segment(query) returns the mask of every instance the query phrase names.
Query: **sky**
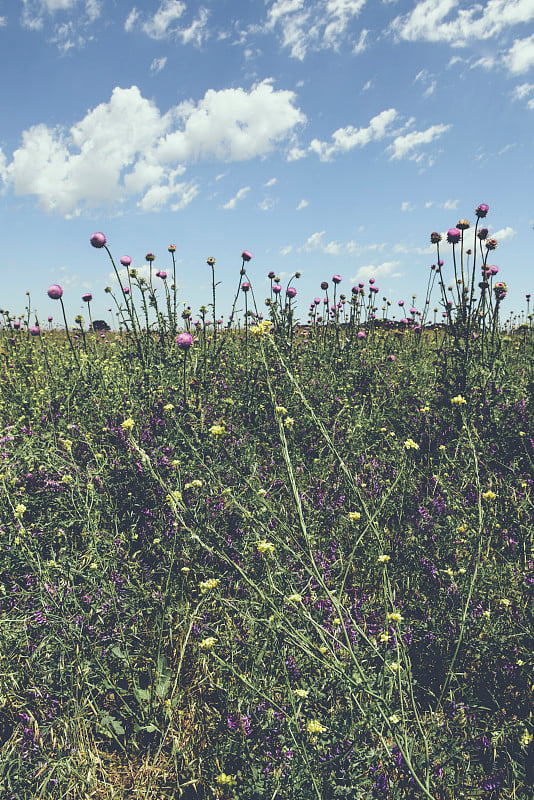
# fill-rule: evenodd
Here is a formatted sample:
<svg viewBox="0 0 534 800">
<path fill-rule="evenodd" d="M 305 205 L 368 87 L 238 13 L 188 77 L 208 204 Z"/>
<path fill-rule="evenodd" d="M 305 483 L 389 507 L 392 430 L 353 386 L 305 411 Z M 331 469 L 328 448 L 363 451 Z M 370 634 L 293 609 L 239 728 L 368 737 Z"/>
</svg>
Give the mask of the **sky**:
<svg viewBox="0 0 534 800">
<path fill-rule="evenodd" d="M 509 288 L 502 315 L 525 311 L 525 294 L 534 291 L 534 0 L 209 0 L 199 3 L 177 0 L 0 0 L 0 81 L 3 110 L 0 125 L 0 207 L 3 248 L 0 307 L 22 316 L 29 301 L 42 322 L 51 314 L 59 324 L 62 310 L 45 292 L 52 282 L 62 285 L 68 318 L 86 311 L 80 296 L 91 291 L 93 318 L 112 319 L 107 285 L 119 289 L 107 252 L 90 247 L 91 233 L 103 231 L 115 260 L 128 254 L 142 275 L 147 273 L 146 252 L 155 253 L 154 270 L 171 270 L 168 244 L 176 244 L 179 302 L 190 305 L 194 315 L 211 301 L 211 271 L 205 259 L 216 258 L 218 316 L 228 316 L 237 284 L 243 249 L 253 253 L 247 269 L 259 304 L 269 295 L 268 271 L 275 271 L 284 285 L 297 270 L 297 315 L 305 322 L 310 301 L 321 295 L 320 282 L 341 274 L 340 292 L 374 277 L 381 298 L 422 306 L 431 264 L 436 260 L 429 233 L 445 233 L 463 217 L 475 224 L 474 210 L 481 202 L 490 205 L 485 223 L 499 244 L 490 259 Z M 452 247 L 442 247 L 445 281 L 450 280 Z"/>
</svg>

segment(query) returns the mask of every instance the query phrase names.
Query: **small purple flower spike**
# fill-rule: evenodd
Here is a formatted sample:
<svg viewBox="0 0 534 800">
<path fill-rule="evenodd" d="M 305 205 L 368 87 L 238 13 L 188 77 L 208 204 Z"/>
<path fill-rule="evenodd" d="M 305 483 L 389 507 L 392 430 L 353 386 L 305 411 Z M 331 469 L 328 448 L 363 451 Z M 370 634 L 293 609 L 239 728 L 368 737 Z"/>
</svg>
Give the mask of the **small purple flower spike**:
<svg viewBox="0 0 534 800">
<path fill-rule="evenodd" d="M 47 293 L 50 298 L 56 300 L 60 299 L 62 297 L 63 293 L 61 286 L 54 284 L 48 288 Z"/>
<path fill-rule="evenodd" d="M 90 238 L 90 242 L 93 247 L 97 248 L 101 248 L 105 246 L 107 241 L 106 236 L 101 232 L 95 232 Z"/>
</svg>

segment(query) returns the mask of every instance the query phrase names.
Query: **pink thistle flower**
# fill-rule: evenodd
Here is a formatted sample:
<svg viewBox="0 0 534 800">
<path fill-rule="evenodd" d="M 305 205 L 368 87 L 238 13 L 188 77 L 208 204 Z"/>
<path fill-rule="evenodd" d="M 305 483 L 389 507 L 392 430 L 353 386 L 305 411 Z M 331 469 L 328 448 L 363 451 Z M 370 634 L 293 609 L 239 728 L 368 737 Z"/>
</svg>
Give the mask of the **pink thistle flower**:
<svg viewBox="0 0 534 800">
<path fill-rule="evenodd" d="M 127 267 L 131 265 L 132 261 L 131 257 L 127 256 L 129 255 L 125 255 L 120 258 L 120 262 L 123 266 Z"/>
<path fill-rule="evenodd" d="M 82 301 L 88 303 L 92 301 L 93 297 L 91 293 L 87 293 L 83 295 L 82 296 Z"/>
<path fill-rule="evenodd" d="M 282 290 L 282 286 L 281 288 L 280 284 L 274 284 L 272 288 L 272 289 L 275 294 L 279 294 Z"/>
<path fill-rule="evenodd" d="M 498 244 L 497 240 L 493 238 L 491 238 L 486 240 L 486 245 L 485 245 L 488 250 L 493 250 L 497 248 Z"/>
<path fill-rule="evenodd" d="M 450 228 L 447 233 L 447 241 L 452 244 L 455 244 L 459 242 L 461 238 L 461 231 L 457 228 Z"/>
<path fill-rule="evenodd" d="M 339 275 L 337 274 L 332 277 L 332 282 L 337 285 L 338 284 L 342 281 L 342 277 Z"/>
<path fill-rule="evenodd" d="M 54 284 L 48 288 L 47 293 L 50 298 L 56 300 L 60 299 L 62 297 L 63 293 L 61 286 Z"/>
<path fill-rule="evenodd" d="M 481 228 L 477 233 L 477 238 L 478 238 L 482 241 L 486 239 L 488 235 L 489 232 L 487 228 Z"/>
<path fill-rule="evenodd" d="M 359 331 L 356 338 L 363 339 L 367 336 L 366 335 L 364 331 Z"/>
<path fill-rule="evenodd" d="M 163 280 L 165 280 L 167 277 L 167 272 L 164 270 L 160 270 L 158 275 L 158 273 L 156 273 L 159 278 Z"/>
<path fill-rule="evenodd" d="M 369 280 L 369 284 L 372 285 L 375 283 L 375 279 L 374 278 L 370 278 Z"/>
<path fill-rule="evenodd" d="M 481 204 L 475 209 L 475 213 L 478 218 L 485 218 L 489 210 L 489 206 L 486 204 Z"/>
<path fill-rule="evenodd" d="M 326 291 L 328 288 L 328 284 L 326 281 L 322 281 L 324 282 L 321 282 L 320 287 L 323 291 Z"/>
<path fill-rule="evenodd" d="M 176 245 L 172 244 L 171 243 L 168 247 L 168 252 L 172 253 L 176 252 Z"/>
<path fill-rule="evenodd" d="M 243 261 L 246 262 L 250 261 L 252 259 L 252 255 L 249 251 L 245 250 L 244 250 L 241 255 Z"/>
<path fill-rule="evenodd" d="M 107 241 L 106 236 L 101 232 L 96 232 L 91 235 L 90 240 L 91 245 L 96 248 L 101 248 L 105 246 Z"/>
<path fill-rule="evenodd" d="M 273 279 L 275 278 L 275 273 L 274 271 L 270 271 L 268 274 L 268 278 L 272 280 Z"/>
<path fill-rule="evenodd" d="M 41 332 L 40 333 L 40 328 L 37 326 L 31 326 L 29 330 L 31 335 L 34 336 L 39 336 Z"/>
<path fill-rule="evenodd" d="M 146 254 L 145 259 L 146 261 L 150 263 L 154 261 L 155 259 L 155 255 L 152 253 L 150 252 Z"/>
<path fill-rule="evenodd" d="M 297 294 L 297 290 L 293 287 L 288 287 L 286 291 L 286 296 L 288 296 L 290 298 L 294 298 Z"/>
<path fill-rule="evenodd" d="M 185 332 L 178 334 L 175 341 L 178 348 L 185 351 L 189 350 L 193 343 L 193 337 L 189 332 Z"/>
</svg>

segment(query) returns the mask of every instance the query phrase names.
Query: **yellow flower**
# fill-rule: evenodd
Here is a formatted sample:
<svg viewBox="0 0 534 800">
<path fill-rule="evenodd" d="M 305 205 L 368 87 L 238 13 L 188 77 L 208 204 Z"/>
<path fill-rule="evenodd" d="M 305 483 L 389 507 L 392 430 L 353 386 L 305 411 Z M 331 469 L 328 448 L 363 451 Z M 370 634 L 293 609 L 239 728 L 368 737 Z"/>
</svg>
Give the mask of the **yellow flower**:
<svg viewBox="0 0 534 800">
<path fill-rule="evenodd" d="M 438 449 L 443 452 L 444 451 L 446 450 L 446 446 L 442 444 L 443 445 L 440 445 Z"/>
<path fill-rule="evenodd" d="M 286 428 L 293 428 L 294 426 L 295 421 L 292 417 L 288 417 L 284 420 L 284 424 Z"/>
<path fill-rule="evenodd" d="M 381 633 L 378 638 L 379 638 L 380 641 L 386 643 L 390 640 L 391 637 L 386 633 Z"/>
<path fill-rule="evenodd" d="M 234 776 L 222 773 L 216 777 L 216 781 L 219 785 L 224 786 L 233 786 L 237 784 L 237 780 Z"/>
<path fill-rule="evenodd" d="M 526 746 L 531 743 L 533 739 L 533 735 L 527 730 L 525 730 L 520 738 L 520 743 L 522 746 Z"/>
<path fill-rule="evenodd" d="M 400 722 L 400 718 L 398 715 L 394 714 L 388 718 L 389 723 L 394 725 Z"/>
<path fill-rule="evenodd" d="M 170 403 L 167 404 L 163 406 L 163 408 L 164 411 L 170 411 L 174 409 L 174 405 Z"/>
<path fill-rule="evenodd" d="M 273 555 L 275 548 L 274 544 L 263 539 L 257 543 L 257 550 L 262 554 L 267 553 Z"/>
<path fill-rule="evenodd" d="M 420 410 L 419 408 L 420 413 L 427 413 L 430 411 L 430 407 L 428 406 L 422 406 L 424 407 L 420 407 Z"/>
<path fill-rule="evenodd" d="M 304 689 L 295 689 L 294 694 L 298 697 L 302 699 L 306 699 L 309 695 L 309 691 Z"/>
<path fill-rule="evenodd" d="M 400 623 L 403 619 L 403 618 L 399 611 L 395 611 L 387 614 L 387 619 L 395 623 Z"/>
<path fill-rule="evenodd" d="M 281 416 L 286 416 L 288 413 L 287 409 L 285 407 L 281 406 L 276 406 L 275 408 L 275 412 Z"/>
<path fill-rule="evenodd" d="M 131 431 L 135 425 L 135 423 L 133 419 L 132 418 L 128 418 L 121 423 L 121 427 L 125 430 L 127 431 Z"/>
<path fill-rule="evenodd" d="M 484 500 L 491 501 L 495 500 L 497 496 L 493 491 L 489 490 L 487 491 L 482 493 L 482 497 Z"/>
<path fill-rule="evenodd" d="M 14 513 L 16 518 L 21 518 L 27 509 L 27 507 L 23 504 L 16 504 Z"/>
<path fill-rule="evenodd" d="M 401 665 L 397 662 L 391 662 L 389 665 L 390 670 L 396 673 L 397 672 L 401 669 Z"/>
<path fill-rule="evenodd" d="M 202 582 L 200 582 L 199 587 L 202 594 L 206 594 L 209 590 L 214 589 L 219 585 L 219 579 L 212 578 Z"/>
<path fill-rule="evenodd" d="M 307 724 L 306 728 L 308 732 L 313 735 L 316 735 L 324 732 L 326 729 L 319 721 L 315 720 L 310 720 Z"/>
<path fill-rule="evenodd" d="M 225 434 L 226 432 L 225 428 L 223 424 L 216 424 L 212 426 L 211 426 L 209 430 L 210 434 L 216 438 Z"/>
<path fill-rule="evenodd" d="M 169 492 L 166 496 L 166 502 L 170 505 L 172 506 L 173 502 L 178 503 L 182 501 L 182 493 L 177 490 Z"/>
<path fill-rule="evenodd" d="M 463 396 L 461 395 L 457 395 L 457 396 L 451 399 L 451 403 L 457 405 L 465 405 L 467 402 Z"/>
<path fill-rule="evenodd" d="M 199 642 L 199 645 L 200 649 L 211 649 L 216 643 L 216 638 L 211 636 L 206 638 Z"/>
<path fill-rule="evenodd" d="M 199 488 L 203 486 L 203 482 L 202 481 L 198 479 L 194 479 L 191 483 L 191 486 Z"/>
<path fill-rule="evenodd" d="M 302 597 L 300 594 L 296 593 L 292 594 L 287 598 L 288 602 L 297 603 L 302 602 Z"/>
<path fill-rule="evenodd" d="M 409 449 L 418 450 L 419 446 L 413 439 L 409 438 L 404 442 L 404 446 L 406 450 L 411 450 Z"/>
<path fill-rule="evenodd" d="M 381 564 L 386 563 L 390 561 L 390 556 L 385 554 L 383 554 L 378 557 L 377 562 Z"/>
<path fill-rule="evenodd" d="M 361 513 L 356 511 L 351 511 L 353 512 L 349 512 L 348 516 L 350 521 L 358 521 L 361 517 Z"/>
</svg>

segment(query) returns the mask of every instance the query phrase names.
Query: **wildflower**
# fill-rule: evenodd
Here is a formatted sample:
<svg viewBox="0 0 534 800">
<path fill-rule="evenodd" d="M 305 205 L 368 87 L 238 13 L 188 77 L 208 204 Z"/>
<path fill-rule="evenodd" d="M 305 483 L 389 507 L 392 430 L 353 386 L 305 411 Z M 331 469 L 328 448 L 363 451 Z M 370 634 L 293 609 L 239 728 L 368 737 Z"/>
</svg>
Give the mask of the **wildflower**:
<svg viewBox="0 0 534 800">
<path fill-rule="evenodd" d="M 506 608 L 510 606 L 512 601 L 510 599 L 506 598 L 501 598 L 500 601 L 499 601 L 502 606 L 506 607 Z"/>
<path fill-rule="evenodd" d="M 428 406 L 422 406 L 424 407 L 420 407 L 420 410 L 419 408 L 420 413 L 427 413 L 430 411 L 430 407 Z"/>
<path fill-rule="evenodd" d="M 442 444 L 443 445 L 440 445 L 438 449 L 443 452 L 444 451 L 446 450 L 446 446 Z"/>
<path fill-rule="evenodd" d="M 294 694 L 298 697 L 302 699 L 306 699 L 309 695 L 309 691 L 304 689 L 296 689 L 295 691 L 294 689 Z"/>
<path fill-rule="evenodd" d="M 497 248 L 498 244 L 497 240 L 493 238 L 491 238 L 486 240 L 486 248 L 489 250 L 493 250 Z"/>
<path fill-rule="evenodd" d="M 274 544 L 263 539 L 257 543 L 257 550 L 262 554 L 269 553 L 271 556 L 274 552 L 275 548 Z"/>
<path fill-rule="evenodd" d="M 245 250 L 244 250 L 241 255 L 242 258 L 244 262 L 247 262 L 251 260 L 252 259 L 252 255 L 249 251 Z"/>
<path fill-rule="evenodd" d="M 452 244 L 455 244 L 459 242 L 461 238 L 461 231 L 457 228 L 450 228 L 447 233 L 447 241 Z"/>
<path fill-rule="evenodd" d="M 174 405 L 170 403 L 167 404 L 163 406 L 163 408 L 164 411 L 170 411 L 174 409 Z"/>
<path fill-rule="evenodd" d="M 342 279 L 341 276 L 336 274 L 332 277 L 332 281 L 334 284 L 338 284 L 340 283 Z"/>
<path fill-rule="evenodd" d="M 290 429 L 294 427 L 295 421 L 293 418 L 289 417 L 287 417 L 284 421 L 284 425 L 285 427 Z"/>
<path fill-rule="evenodd" d="M 216 262 L 215 258 L 213 257 L 208 257 L 206 263 L 210 266 L 214 266 Z"/>
<path fill-rule="evenodd" d="M 286 408 L 282 406 L 276 406 L 275 408 L 275 412 L 281 416 L 284 416 L 288 414 L 288 412 Z"/>
<path fill-rule="evenodd" d="M 392 662 L 389 664 L 389 668 L 390 668 L 392 672 L 397 673 L 401 668 L 401 666 L 399 662 Z"/>
<path fill-rule="evenodd" d="M 470 224 L 468 220 L 466 219 L 461 219 L 457 224 L 457 228 L 461 230 L 465 230 L 469 228 Z"/>
<path fill-rule="evenodd" d="M 173 503 L 178 503 L 182 501 L 182 493 L 177 490 L 169 492 L 166 496 L 166 501 L 171 507 Z"/>
<path fill-rule="evenodd" d="M 20 519 L 23 515 L 27 509 L 27 507 L 23 504 L 17 504 L 15 507 L 15 512 L 14 510 L 15 516 L 16 518 Z"/>
<path fill-rule="evenodd" d="M 154 261 L 155 259 L 155 255 L 152 253 L 150 252 L 146 254 L 145 259 L 146 261 L 150 263 Z"/>
<path fill-rule="evenodd" d="M 134 420 L 132 418 L 128 418 L 122 422 L 121 425 L 122 429 L 126 431 L 130 431 L 134 428 L 135 424 Z"/>
<path fill-rule="evenodd" d="M 223 424 L 216 424 L 212 426 L 211 426 L 209 430 L 210 434 L 216 438 L 225 434 L 227 432 L 226 431 Z"/>
<path fill-rule="evenodd" d="M 527 730 L 525 729 L 521 736 L 519 741 L 520 741 L 521 746 L 527 746 L 531 743 L 533 739 L 533 735 Z"/>
<path fill-rule="evenodd" d="M 463 396 L 461 395 L 457 395 L 457 396 L 451 399 L 451 403 L 455 405 L 465 405 L 467 402 Z"/>
<path fill-rule="evenodd" d="M 430 237 L 431 241 L 432 244 L 436 244 L 440 242 L 442 238 L 442 236 L 437 232 L 432 232 Z"/>
<path fill-rule="evenodd" d="M 324 732 L 327 729 L 317 720 L 310 720 L 307 724 L 306 728 L 308 732 L 313 735 L 316 735 Z"/>
<path fill-rule="evenodd" d="M 475 209 L 475 213 L 478 218 L 485 218 L 489 210 L 489 206 L 486 204 L 479 204 L 479 206 Z"/>
<path fill-rule="evenodd" d="M 324 657 L 324 654 L 328 652 L 328 648 L 327 648 L 323 645 L 321 645 L 320 649 L 319 647 L 319 651 Z"/>
<path fill-rule="evenodd" d="M 403 618 L 399 611 L 394 611 L 389 613 L 388 612 L 387 619 L 390 621 L 396 623 L 400 623 L 403 619 Z"/>
<path fill-rule="evenodd" d="M 63 288 L 55 283 L 48 288 L 47 293 L 50 298 L 56 300 L 61 298 L 63 294 Z"/>
<path fill-rule="evenodd" d="M 199 479 L 195 479 L 191 482 L 191 486 L 199 488 L 203 486 L 203 482 Z"/>
<path fill-rule="evenodd" d="M 97 248 L 101 248 L 105 246 L 107 241 L 106 236 L 101 232 L 97 232 L 92 234 L 90 238 L 90 242 L 93 247 Z"/>
<path fill-rule="evenodd" d="M 202 594 L 206 593 L 210 590 L 216 588 L 219 584 L 219 579 L 212 578 L 202 582 L 200 582 L 199 587 Z"/>
<path fill-rule="evenodd" d="M 216 638 L 211 636 L 206 638 L 199 642 L 199 648 L 202 649 L 211 649 L 216 643 Z"/>
<path fill-rule="evenodd" d="M 388 721 L 393 725 L 398 724 L 400 721 L 400 717 L 396 714 L 394 714 L 389 717 L 388 716 Z"/>
<path fill-rule="evenodd" d="M 383 554 L 379 556 L 377 560 L 377 563 L 382 564 L 386 563 L 390 561 L 390 556 L 386 554 Z"/>
<path fill-rule="evenodd" d="M 302 596 L 297 593 L 289 595 L 286 601 L 294 603 L 298 603 L 302 602 Z"/>
<path fill-rule="evenodd" d="M 406 450 L 418 450 L 419 446 L 413 439 L 409 438 L 404 442 L 404 446 Z"/>
<path fill-rule="evenodd" d="M 482 493 L 482 498 L 485 500 L 490 502 L 495 500 L 497 496 L 492 490 L 486 490 L 488 491 Z"/>
<path fill-rule="evenodd" d="M 382 632 L 379 636 L 379 641 L 386 643 L 391 639 L 390 635 L 384 632 Z"/>
<path fill-rule="evenodd" d="M 297 294 L 297 290 L 293 287 L 288 287 L 286 290 L 286 296 L 288 296 L 290 298 L 294 298 Z"/>
<path fill-rule="evenodd" d="M 350 521 L 358 521 L 361 517 L 361 513 L 357 511 L 351 511 L 353 512 L 349 512 L 348 516 Z"/>
<path fill-rule="evenodd" d="M 216 781 L 219 785 L 231 787 L 237 784 L 237 780 L 234 776 L 222 773 L 216 777 Z"/>
<path fill-rule="evenodd" d="M 179 334 L 176 338 L 176 344 L 179 349 L 187 351 L 191 347 L 193 343 L 193 337 L 189 332 L 184 332 Z"/>
</svg>

